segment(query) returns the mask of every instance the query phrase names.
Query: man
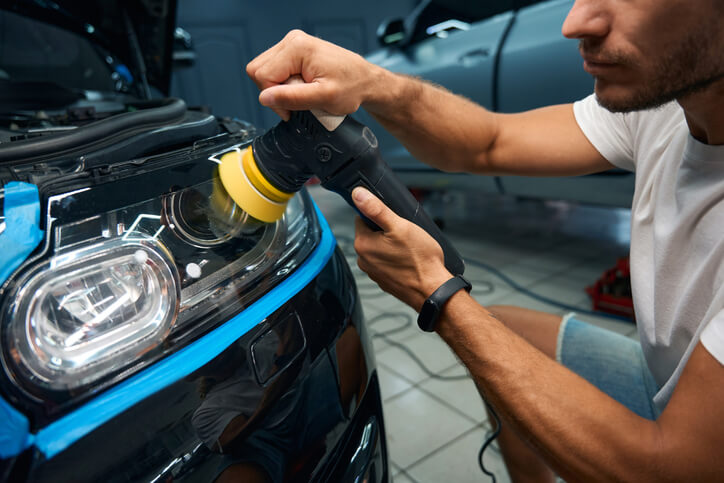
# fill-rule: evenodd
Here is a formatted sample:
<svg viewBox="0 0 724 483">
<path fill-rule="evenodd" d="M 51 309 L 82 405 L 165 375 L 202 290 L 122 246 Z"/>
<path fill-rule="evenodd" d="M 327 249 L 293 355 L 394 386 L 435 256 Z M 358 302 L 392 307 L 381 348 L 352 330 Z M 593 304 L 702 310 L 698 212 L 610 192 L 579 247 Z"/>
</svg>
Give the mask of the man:
<svg viewBox="0 0 724 483">
<path fill-rule="evenodd" d="M 495 114 L 439 88 L 375 67 L 354 54 L 297 31 L 252 61 L 246 70 L 261 90 L 259 101 L 286 118 L 290 109 L 318 108 L 337 114 L 351 113 L 362 105 L 403 143 L 415 157 L 440 169 L 490 174 L 578 175 L 608 170 L 614 165 L 637 171 L 636 189 L 632 210 L 631 279 L 642 346 L 574 320 L 514 307 L 482 307 L 462 289 L 447 300 L 435 329 L 467 366 L 480 389 L 501 415 L 506 427 L 500 445 L 514 481 L 553 479 L 552 470 L 567 480 L 724 481 L 724 265 L 724 28 L 724 3 L 720 0 L 576 0 L 562 28 L 566 37 L 579 39 L 585 69 L 595 77 L 595 98 L 514 115 Z M 424 231 L 397 216 L 360 187 L 353 194 L 359 210 L 384 230 L 373 233 L 358 221 L 355 245 L 359 266 L 384 289 L 418 310 L 432 293 L 452 276 L 444 269 L 441 249 Z M 307 84 L 285 86 L 280 83 L 299 73 Z"/>
</svg>

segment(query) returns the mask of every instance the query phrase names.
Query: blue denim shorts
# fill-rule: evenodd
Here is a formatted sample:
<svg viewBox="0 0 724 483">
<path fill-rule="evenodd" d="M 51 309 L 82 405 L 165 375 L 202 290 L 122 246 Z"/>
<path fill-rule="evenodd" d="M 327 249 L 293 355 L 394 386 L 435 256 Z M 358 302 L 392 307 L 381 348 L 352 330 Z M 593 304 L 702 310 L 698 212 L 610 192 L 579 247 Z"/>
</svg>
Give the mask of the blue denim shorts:
<svg viewBox="0 0 724 483">
<path fill-rule="evenodd" d="M 564 317 L 559 330 L 556 353 L 556 359 L 561 363 L 637 414 L 650 420 L 656 420 L 660 413 L 653 400 L 658 388 L 649 370 L 639 342 L 612 331 L 603 329 L 576 319 L 572 313 Z"/>
</svg>

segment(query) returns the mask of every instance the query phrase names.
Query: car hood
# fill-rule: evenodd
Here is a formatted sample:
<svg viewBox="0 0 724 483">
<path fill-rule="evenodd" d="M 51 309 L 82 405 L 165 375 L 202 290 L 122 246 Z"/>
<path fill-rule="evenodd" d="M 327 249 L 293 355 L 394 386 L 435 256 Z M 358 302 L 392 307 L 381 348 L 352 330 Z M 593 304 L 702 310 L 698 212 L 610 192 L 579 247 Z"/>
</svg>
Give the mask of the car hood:
<svg viewBox="0 0 724 483">
<path fill-rule="evenodd" d="M 122 60 L 133 73 L 135 78 L 139 78 L 142 70 L 128 25 L 132 26 L 145 64 L 146 76 L 149 83 L 167 95 L 170 84 L 171 62 L 176 14 L 176 0 L 97 0 L 92 2 L 73 0 L 11 0 L 2 3 L 1 8 L 48 23 L 85 36 Z"/>
</svg>

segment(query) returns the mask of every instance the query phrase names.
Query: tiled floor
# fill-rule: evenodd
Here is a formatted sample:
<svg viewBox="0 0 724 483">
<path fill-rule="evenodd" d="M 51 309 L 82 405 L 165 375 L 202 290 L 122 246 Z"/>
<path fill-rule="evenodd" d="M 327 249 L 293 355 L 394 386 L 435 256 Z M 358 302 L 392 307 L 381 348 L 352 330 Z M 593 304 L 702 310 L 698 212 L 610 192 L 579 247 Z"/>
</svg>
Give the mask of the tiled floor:
<svg viewBox="0 0 724 483">
<path fill-rule="evenodd" d="M 480 396 L 453 353 L 437 335 L 421 333 L 415 324 L 416 312 L 382 291 L 358 269 L 352 247 L 354 211 L 338 197 L 315 186 L 310 191 L 330 224 L 355 273 L 365 312 L 373 338 L 381 384 L 392 471 L 395 482 L 488 481 L 477 464 L 478 451 L 490 428 Z M 582 309 L 590 309 L 590 302 L 583 289 L 628 251 L 628 229 L 630 216 L 627 210 L 585 207 L 561 203 L 530 201 L 467 193 L 463 194 L 436 194 L 426 199 L 425 206 L 429 213 L 444 220 L 446 233 L 464 257 L 490 264 L 528 290 Z M 561 314 L 569 311 L 549 305 L 523 294 L 482 268 L 468 263 L 465 276 L 473 282 L 473 294 L 481 304 L 511 304 Z M 636 338 L 635 325 L 606 318 L 579 314 L 582 319 Z M 508 482 L 509 478 L 495 444 L 485 452 L 485 466 L 495 473 L 499 482 Z M 427 367 L 427 372 L 400 348 L 399 343 L 418 355 Z M 429 372 L 444 376 L 464 376 L 453 381 L 430 377 Z"/>
</svg>

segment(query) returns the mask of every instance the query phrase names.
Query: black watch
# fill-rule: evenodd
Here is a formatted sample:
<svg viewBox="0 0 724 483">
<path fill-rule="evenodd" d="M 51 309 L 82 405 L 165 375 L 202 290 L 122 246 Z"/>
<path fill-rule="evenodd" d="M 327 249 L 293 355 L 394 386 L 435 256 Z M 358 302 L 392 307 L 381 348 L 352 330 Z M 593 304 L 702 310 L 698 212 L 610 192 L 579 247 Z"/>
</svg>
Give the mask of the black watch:
<svg viewBox="0 0 724 483">
<path fill-rule="evenodd" d="M 424 331 L 429 332 L 433 332 L 441 311 L 445 303 L 456 293 L 463 288 L 469 293 L 473 286 L 461 275 L 457 275 L 445 282 L 427 298 L 420 311 L 418 318 L 418 326 Z"/>
</svg>

